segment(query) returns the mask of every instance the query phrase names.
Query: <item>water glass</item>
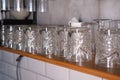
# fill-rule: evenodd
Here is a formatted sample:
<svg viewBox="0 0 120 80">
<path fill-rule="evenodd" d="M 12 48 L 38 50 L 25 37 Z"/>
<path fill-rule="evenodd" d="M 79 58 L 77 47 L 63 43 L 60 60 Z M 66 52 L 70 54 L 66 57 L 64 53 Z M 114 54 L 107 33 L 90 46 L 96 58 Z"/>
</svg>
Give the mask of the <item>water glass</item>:
<svg viewBox="0 0 120 80">
<path fill-rule="evenodd" d="M 118 23 L 117 25 L 116 21 L 110 20 L 104 20 L 106 21 L 101 21 L 105 23 L 105 24 L 101 26 L 101 25 L 99 27 L 96 34 L 96 56 L 95 63 L 100 66 L 108 68 L 116 68 L 120 67 L 119 63 L 120 61 L 119 45 L 119 36 L 118 38 L 119 34 L 118 29 Z M 101 24 L 101 22 L 100 20 L 99 24 Z"/>
<path fill-rule="evenodd" d="M 45 26 L 42 31 L 42 39 L 43 43 L 42 46 L 42 51 L 43 55 L 47 56 L 48 58 L 52 58 L 52 55 L 55 54 L 56 54 L 56 38 L 57 32 L 56 27 Z"/>
<path fill-rule="evenodd" d="M 91 32 L 90 28 L 86 27 L 81 27 L 77 28 L 71 28 L 69 29 L 70 43 L 70 48 L 71 62 L 77 62 L 81 64 L 84 62 L 87 62 L 92 60 L 92 41 L 91 36 L 92 38 L 91 33 Z"/>
<path fill-rule="evenodd" d="M 36 53 L 40 55 L 42 55 L 42 26 L 41 25 L 37 25 L 37 26 L 36 29 L 37 27 L 36 33 L 36 37 L 37 35 L 36 40 Z"/>
<path fill-rule="evenodd" d="M 25 40 L 24 37 L 25 39 L 24 32 L 24 25 L 17 25 L 15 26 L 14 39 L 14 49 L 19 50 L 25 51 L 24 50 L 24 44 Z"/>
<path fill-rule="evenodd" d="M 14 42 L 13 44 L 14 40 L 13 42 L 14 38 L 14 26 L 12 25 L 5 25 L 7 26 L 6 31 L 6 35 L 5 39 L 6 37 L 5 45 L 6 47 L 13 48 Z"/>
<path fill-rule="evenodd" d="M 28 27 L 25 32 L 25 51 L 30 53 L 35 54 L 36 52 L 36 36 L 37 38 L 36 33 L 36 28 L 33 24 L 33 26 L 28 26 Z"/>
<path fill-rule="evenodd" d="M 4 25 L 1 26 L 0 37 L 0 43 L 1 41 L 0 45 L 3 46 L 5 46 L 5 39 L 6 33 L 5 29 L 6 31 L 6 26 Z"/>
<path fill-rule="evenodd" d="M 62 58 L 70 60 L 69 59 L 69 54 L 68 56 L 69 52 L 69 48 L 68 39 L 69 35 L 68 37 L 69 33 L 68 35 L 68 29 L 67 31 L 68 27 L 66 26 L 61 26 L 63 27 L 59 27 L 58 30 L 58 46 L 59 50 L 57 54 L 57 56 Z"/>
</svg>

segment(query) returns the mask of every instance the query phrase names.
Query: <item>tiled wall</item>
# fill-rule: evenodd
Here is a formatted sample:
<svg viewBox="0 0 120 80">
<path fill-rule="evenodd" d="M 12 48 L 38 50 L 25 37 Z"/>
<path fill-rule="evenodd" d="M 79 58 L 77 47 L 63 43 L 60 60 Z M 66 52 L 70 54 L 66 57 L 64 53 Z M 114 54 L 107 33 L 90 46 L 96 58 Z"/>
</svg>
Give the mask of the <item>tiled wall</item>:
<svg viewBox="0 0 120 80">
<path fill-rule="evenodd" d="M 23 57 L 21 63 L 21 69 L 20 67 L 21 75 L 21 80 L 102 80 L 102 78 L 87 74 L 80 72 L 75 71 L 73 70 L 58 66 L 52 64 L 46 63 L 42 61 L 40 61 L 26 57 Z M 18 56 L 18 55 L 5 51 L 1 51 L 0 49 L 0 80 L 16 80 L 16 59 Z"/>
<path fill-rule="evenodd" d="M 120 10 L 120 6 L 119 8 L 120 2 L 120 0 L 48 0 L 49 2 L 49 11 L 46 13 L 38 13 L 38 23 L 41 24 L 67 24 L 70 19 L 74 17 L 78 18 L 76 19 L 81 19 L 83 21 L 93 21 L 93 19 L 103 18 L 112 19 L 120 19 L 120 14 L 119 16 Z"/>
</svg>

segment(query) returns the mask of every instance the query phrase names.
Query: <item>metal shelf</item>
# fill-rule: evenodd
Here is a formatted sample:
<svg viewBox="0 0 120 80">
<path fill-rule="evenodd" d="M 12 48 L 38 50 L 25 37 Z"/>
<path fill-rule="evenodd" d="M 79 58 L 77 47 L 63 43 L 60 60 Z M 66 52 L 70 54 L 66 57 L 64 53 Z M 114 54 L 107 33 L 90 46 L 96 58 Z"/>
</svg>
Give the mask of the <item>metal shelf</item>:
<svg viewBox="0 0 120 80">
<path fill-rule="evenodd" d="M 33 24 L 33 20 L 31 19 L 26 20 L 22 20 L 10 19 L 7 19 L 3 20 L 3 25 L 24 25 Z"/>
</svg>

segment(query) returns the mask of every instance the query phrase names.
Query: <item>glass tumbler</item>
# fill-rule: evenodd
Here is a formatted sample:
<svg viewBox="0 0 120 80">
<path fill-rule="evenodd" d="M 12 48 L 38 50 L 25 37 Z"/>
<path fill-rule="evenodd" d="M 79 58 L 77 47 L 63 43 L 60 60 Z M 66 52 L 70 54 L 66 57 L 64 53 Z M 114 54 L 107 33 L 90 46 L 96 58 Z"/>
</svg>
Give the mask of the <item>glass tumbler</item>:
<svg viewBox="0 0 120 80">
<path fill-rule="evenodd" d="M 24 27 L 23 29 L 24 25 L 16 25 L 15 28 L 14 41 L 14 49 L 19 50 L 25 51 L 24 50 L 24 44 L 25 40 L 24 37 L 25 39 L 24 32 Z"/>
<path fill-rule="evenodd" d="M 36 53 L 40 55 L 42 55 L 42 26 L 40 25 L 35 25 L 37 26 L 36 29 L 37 27 L 36 33 L 36 37 L 37 35 L 36 40 Z"/>
<path fill-rule="evenodd" d="M 6 26 L 4 25 L 2 25 L 0 31 L 1 29 L 0 34 L 0 44 L 1 46 L 5 46 L 5 41 L 6 37 L 5 39 L 6 33 L 5 29 L 6 31 Z"/>
<path fill-rule="evenodd" d="M 118 26 L 116 22 L 117 21 L 109 20 L 106 20 L 102 21 L 104 24 L 100 25 L 98 28 L 96 35 L 96 56 L 95 63 L 100 66 L 108 68 L 116 68 L 120 67 L 120 65 L 117 64 L 120 64 L 119 62 L 120 54 L 118 50 L 119 50 L 119 39 L 118 34 L 119 36 L 118 32 L 119 34 L 118 30 Z M 99 24 L 101 24 L 101 22 L 100 20 Z"/>
<path fill-rule="evenodd" d="M 14 38 L 14 30 L 15 30 L 13 25 L 5 25 L 7 26 L 6 31 L 6 37 L 4 38 L 6 38 L 5 42 L 5 46 L 11 48 L 13 48 L 14 42 L 13 44 L 14 40 L 13 42 Z"/>
<path fill-rule="evenodd" d="M 82 65 L 82 63 L 91 61 L 92 59 L 92 44 L 91 39 L 92 41 L 91 36 L 92 38 L 91 33 L 91 32 L 90 28 L 86 27 L 78 27 L 80 28 L 77 27 L 75 28 L 70 28 L 69 30 L 69 34 L 70 38 L 69 36 L 70 41 L 69 39 L 70 48 L 71 62 L 76 62 Z"/>
<path fill-rule="evenodd" d="M 36 52 L 36 36 L 37 38 L 36 33 L 37 31 L 35 30 L 37 30 L 35 25 L 31 25 L 33 26 L 28 26 L 28 27 L 25 32 L 25 51 L 30 53 L 35 54 Z"/>
<path fill-rule="evenodd" d="M 56 38 L 57 32 L 56 27 L 54 27 L 46 26 L 48 27 L 44 26 L 42 32 L 42 40 L 43 44 L 42 45 L 42 54 L 48 57 L 48 58 L 52 58 L 52 55 L 55 54 L 56 50 L 56 46 L 55 48 L 56 44 Z"/>
<path fill-rule="evenodd" d="M 64 26 L 61 27 L 59 27 L 58 30 L 58 46 L 59 50 L 57 54 L 58 57 L 63 58 L 69 60 L 69 54 L 68 56 L 69 52 L 69 48 L 68 39 L 69 35 L 68 37 L 69 33 L 68 35 L 68 29 L 67 31 L 68 27 Z"/>
</svg>

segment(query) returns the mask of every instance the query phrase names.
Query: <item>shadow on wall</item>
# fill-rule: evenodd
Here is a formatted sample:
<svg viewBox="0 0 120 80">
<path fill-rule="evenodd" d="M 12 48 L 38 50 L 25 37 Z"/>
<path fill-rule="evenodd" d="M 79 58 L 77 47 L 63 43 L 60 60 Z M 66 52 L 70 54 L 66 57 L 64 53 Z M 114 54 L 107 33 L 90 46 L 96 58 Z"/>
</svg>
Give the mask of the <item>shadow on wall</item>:
<svg viewBox="0 0 120 80">
<path fill-rule="evenodd" d="M 101 18 L 116 19 L 120 19 L 120 9 L 119 4 L 120 6 L 120 0 L 49 0 L 49 11 L 46 13 L 38 13 L 38 24 L 58 24 L 62 25 L 67 24 L 70 19 L 74 17 L 78 18 L 76 19 L 81 19 L 82 21 L 86 21 L 90 22 L 94 20 L 93 19 Z"/>
</svg>

